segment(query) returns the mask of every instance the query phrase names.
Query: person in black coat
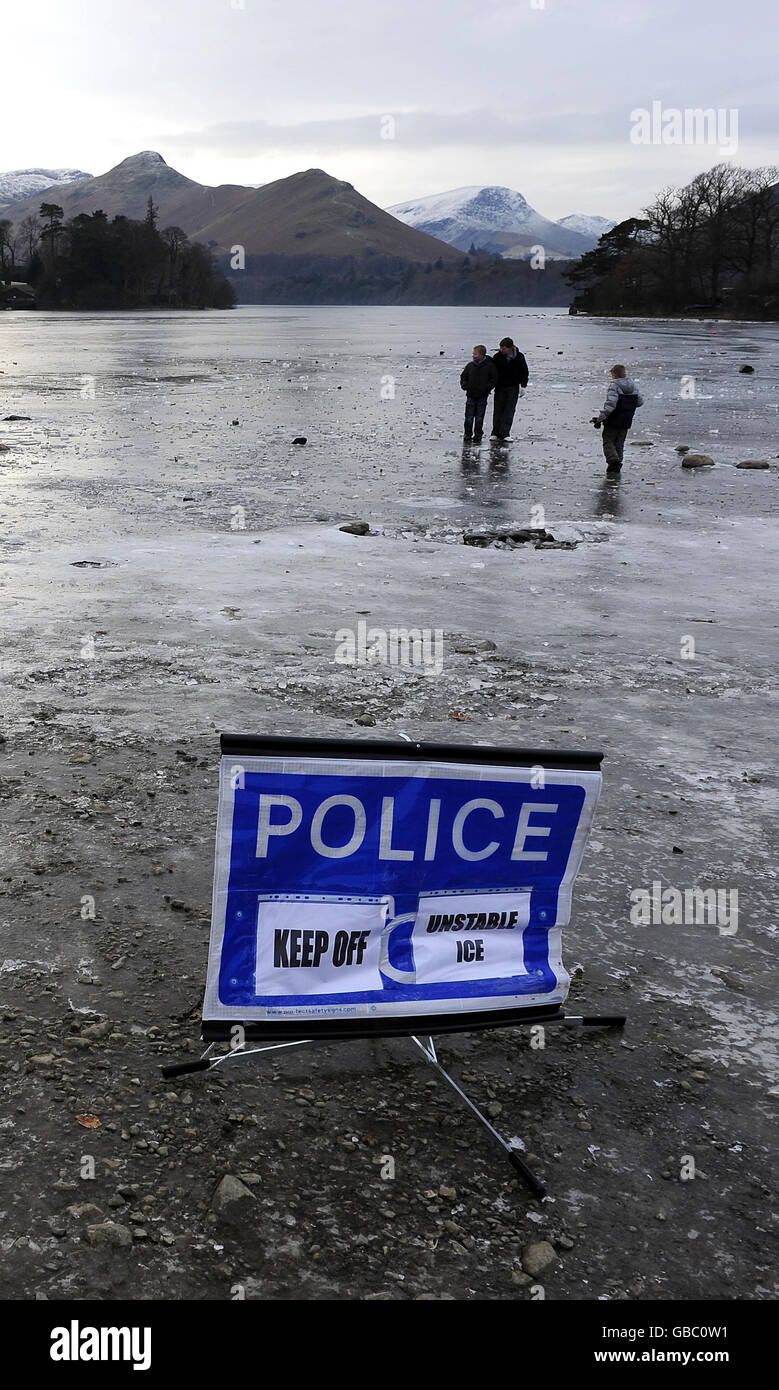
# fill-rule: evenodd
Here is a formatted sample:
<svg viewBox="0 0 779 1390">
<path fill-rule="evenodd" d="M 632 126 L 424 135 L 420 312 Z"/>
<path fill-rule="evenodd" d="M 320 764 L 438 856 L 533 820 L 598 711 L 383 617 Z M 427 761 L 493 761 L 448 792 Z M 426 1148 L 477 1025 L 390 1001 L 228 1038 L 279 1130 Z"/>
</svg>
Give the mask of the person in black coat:
<svg viewBox="0 0 779 1390">
<path fill-rule="evenodd" d="M 497 374 L 497 382 L 494 399 L 492 437 L 501 440 L 506 439 L 510 434 L 516 406 L 520 393 L 524 394 L 529 378 L 528 366 L 524 355 L 518 350 L 510 337 L 505 337 L 501 341 L 499 349 L 492 358 Z"/>
<path fill-rule="evenodd" d="M 469 441 L 472 437 L 477 443 L 483 438 L 483 424 L 488 398 L 497 381 L 497 374 L 493 360 L 487 356 L 486 345 L 476 345 L 473 349 L 472 359 L 463 369 L 460 379 L 461 388 L 466 392 L 466 403 L 464 429 L 464 440 Z"/>
</svg>

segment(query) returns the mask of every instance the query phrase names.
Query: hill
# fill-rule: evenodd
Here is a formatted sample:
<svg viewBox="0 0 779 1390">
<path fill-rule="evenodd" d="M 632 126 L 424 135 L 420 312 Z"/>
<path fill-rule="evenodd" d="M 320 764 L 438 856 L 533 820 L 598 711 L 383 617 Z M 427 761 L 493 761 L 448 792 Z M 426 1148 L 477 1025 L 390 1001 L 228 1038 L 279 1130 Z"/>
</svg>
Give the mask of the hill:
<svg viewBox="0 0 779 1390">
<path fill-rule="evenodd" d="M 600 216 L 577 213 L 569 215 L 557 221 L 559 226 L 584 236 L 592 242 L 592 250 L 601 236 L 612 229 L 616 224 L 614 220 Z"/>
<path fill-rule="evenodd" d="M 199 229 L 199 237 L 224 249 L 232 242 L 243 245 L 251 254 L 314 254 L 328 256 L 396 256 L 405 260 L 425 263 L 440 258 L 451 263 L 460 259 L 452 248 L 419 231 L 410 228 L 366 199 L 349 183 L 337 180 L 320 169 L 311 169 L 260 187 L 229 216 L 223 216 Z"/>
<path fill-rule="evenodd" d="M 169 166 L 159 153 L 146 151 L 127 158 L 103 175 L 56 187 L 50 199 L 62 207 L 66 219 L 100 210 L 111 216 L 119 214 L 142 220 L 150 195 L 157 207 L 159 226 L 178 226 L 190 236 L 221 252 L 237 244 L 244 247 L 246 254 L 294 254 L 302 252 L 331 256 L 355 256 L 388 255 L 421 262 L 458 259 L 450 247 L 410 228 L 364 198 L 351 186 L 315 168 L 257 188 L 228 184 L 211 187 L 193 181 Z M 17 226 L 26 215 L 37 215 L 42 201 L 39 193 L 13 203 L 13 219 Z"/>
<path fill-rule="evenodd" d="M 103 175 L 56 187 L 46 199 L 62 207 L 66 220 L 83 213 L 90 214 L 100 210 L 111 216 L 119 214 L 135 219 L 143 219 L 150 195 L 159 209 L 159 221 L 161 226 L 179 226 L 189 235 L 194 236 L 203 224 L 238 204 L 247 197 L 249 190 L 239 185 L 222 185 L 212 188 L 193 181 L 169 166 L 161 155 L 153 151 L 144 151 L 126 159 Z M 13 204 L 13 219 L 16 224 L 25 216 L 38 214 L 42 198 L 38 193 Z"/>
<path fill-rule="evenodd" d="M 62 186 L 79 180 L 90 179 L 91 175 L 80 170 L 67 168 L 57 169 L 31 168 L 0 173 L 0 216 L 16 216 L 15 205 L 22 200 L 38 196 L 45 190 L 57 184 L 61 191 Z"/>
<path fill-rule="evenodd" d="M 591 249 L 600 235 L 565 226 L 550 220 L 532 208 L 522 194 L 503 186 L 469 186 L 390 207 L 388 211 L 408 225 L 435 236 L 464 251 L 472 247 L 502 254 L 523 255 L 527 246 L 542 244 L 546 252 L 573 258 Z"/>
</svg>

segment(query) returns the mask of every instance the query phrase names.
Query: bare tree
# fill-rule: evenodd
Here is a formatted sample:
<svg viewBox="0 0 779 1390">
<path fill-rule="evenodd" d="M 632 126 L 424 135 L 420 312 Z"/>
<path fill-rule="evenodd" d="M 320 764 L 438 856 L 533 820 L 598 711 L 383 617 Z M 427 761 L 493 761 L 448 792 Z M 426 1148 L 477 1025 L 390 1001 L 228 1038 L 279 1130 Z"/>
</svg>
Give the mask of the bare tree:
<svg viewBox="0 0 779 1390">
<path fill-rule="evenodd" d="M 36 215 L 32 214 L 24 218 L 17 228 L 19 244 L 21 248 L 21 253 L 27 264 L 31 262 L 39 246 L 41 237 L 41 225 L 39 219 Z"/>
<path fill-rule="evenodd" d="M 767 166 L 745 172 L 745 196 L 737 208 L 734 218 L 732 251 L 733 265 L 744 275 L 749 276 L 758 268 L 769 273 L 779 253 L 779 167 Z"/>
<path fill-rule="evenodd" d="M 0 278 L 6 283 L 13 281 L 15 273 L 16 240 L 13 231 L 12 223 L 7 219 L 1 219 L 0 224 Z"/>
<path fill-rule="evenodd" d="M 711 302 L 719 301 L 723 274 L 731 263 L 734 237 L 734 219 L 748 192 L 747 170 L 723 162 L 696 177 L 688 189 L 699 199 L 703 218 L 700 228 L 702 262 L 707 268 L 708 290 Z"/>
</svg>

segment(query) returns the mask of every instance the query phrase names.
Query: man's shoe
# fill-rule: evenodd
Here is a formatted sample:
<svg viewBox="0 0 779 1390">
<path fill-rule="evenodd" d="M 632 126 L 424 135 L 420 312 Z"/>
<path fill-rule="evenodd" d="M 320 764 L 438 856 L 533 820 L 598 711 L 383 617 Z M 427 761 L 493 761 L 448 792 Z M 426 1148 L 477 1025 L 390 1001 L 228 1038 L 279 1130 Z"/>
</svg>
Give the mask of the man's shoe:
<svg viewBox="0 0 779 1390">
<path fill-rule="evenodd" d="M 618 476 L 621 472 L 621 465 L 609 465 L 606 470 L 606 476 Z"/>
<path fill-rule="evenodd" d="M 469 433 L 464 433 L 463 438 L 463 442 L 472 442 L 472 435 L 468 434 Z"/>
<path fill-rule="evenodd" d="M 483 438 L 483 434 L 475 434 L 473 438 L 474 438 L 474 442 L 482 442 Z"/>
</svg>

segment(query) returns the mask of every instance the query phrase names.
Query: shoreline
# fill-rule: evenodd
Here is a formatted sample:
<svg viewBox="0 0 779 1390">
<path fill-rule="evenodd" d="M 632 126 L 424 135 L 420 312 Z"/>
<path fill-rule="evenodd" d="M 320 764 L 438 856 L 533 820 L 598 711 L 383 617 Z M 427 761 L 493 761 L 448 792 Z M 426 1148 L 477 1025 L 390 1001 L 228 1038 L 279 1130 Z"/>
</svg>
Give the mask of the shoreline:
<svg viewBox="0 0 779 1390">
<path fill-rule="evenodd" d="M 167 315 L 232 313 L 237 310 L 256 309 L 295 309 L 299 310 L 324 309 L 389 310 L 422 309 L 473 312 L 502 310 L 506 312 L 555 313 L 562 317 L 585 319 L 590 322 L 687 323 L 714 323 L 768 325 L 779 322 L 778 318 L 745 318 L 734 315 L 703 316 L 687 314 L 629 314 L 615 313 L 591 314 L 581 310 L 572 315 L 564 304 L 459 304 L 417 303 L 315 302 L 307 303 L 296 300 L 285 300 L 261 302 L 237 300 L 234 305 L 221 307 L 212 306 L 181 308 L 158 305 L 128 309 L 124 308 L 76 309 L 50 308 L 40 305 L 33 309 L 7 308 L 0 312 L 28 316 L 32 314 L 84 315 L 153 314 Z"/>
</svg>

